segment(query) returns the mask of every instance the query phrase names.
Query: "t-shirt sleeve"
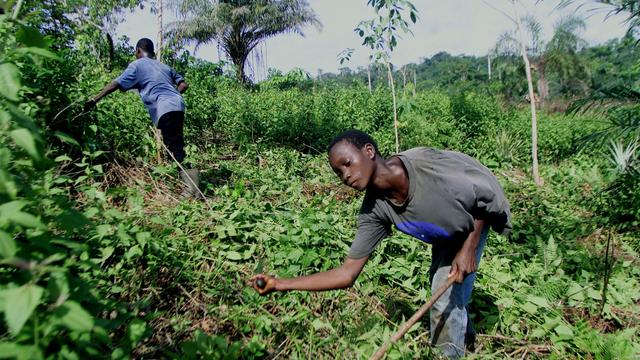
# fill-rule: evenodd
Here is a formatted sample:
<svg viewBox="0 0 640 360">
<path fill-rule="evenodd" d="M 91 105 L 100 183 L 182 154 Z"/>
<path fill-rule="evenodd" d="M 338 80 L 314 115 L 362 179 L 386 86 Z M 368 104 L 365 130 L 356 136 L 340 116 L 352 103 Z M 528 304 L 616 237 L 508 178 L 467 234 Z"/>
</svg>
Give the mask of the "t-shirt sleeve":
<svg viewBox="0 0 640 360">
<path fill-rule="evenodd" d="M 171 69 L 171 75 L 173 80 L 176 85 L 178 85 L 182 82 L 185 82 L 185 80 L 182 75 L 181 75 L 178 73 L 173 69 Z"/>
<path fill-rule="evenodd" d="M 482 218 L 486 219 L 491 225 L 495 231 L 504 235 L 508 235 L 511 230 L 511 216 L 508 202 L 500 185 L 493 175 L 491 174 L 474 184 L 475 200 L 475 212 Z"/>
<path fill-rule="evenodd" d="M 360 259 L 370 255 L 381 241 L 391 233 L 391 224 L 383 219 L 381 216 L 375 214 L 372 207 L 366 205 L 366 199 L 358 218 L 358 227 L 355 238 L 348 253 L 348 257 L 352 259 Z"/>
<path fill-rule="evenodd" d="M 137 79 L 136 68 L 134 64 L 130 64 L 125 70 L 115 81 L 118 83 L 121 90 L 125 91 L 129 90 L 133 88 L 137 85 Z"/>
</svg>

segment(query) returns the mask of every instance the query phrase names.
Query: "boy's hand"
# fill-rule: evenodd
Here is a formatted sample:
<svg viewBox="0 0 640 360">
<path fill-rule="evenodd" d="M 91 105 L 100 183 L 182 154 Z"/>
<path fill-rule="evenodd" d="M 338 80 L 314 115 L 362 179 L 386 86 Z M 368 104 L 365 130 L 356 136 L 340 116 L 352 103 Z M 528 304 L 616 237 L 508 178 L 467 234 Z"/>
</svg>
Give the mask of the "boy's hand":
<svg viewBox="0 0 640 360">
<path fill-rule="evenodd" d="M 250 279 L 252 287 L 261 295 L 265 295 L 272 292 L 276 290 L 276 285 L 277 279 L 271 276 L 263 274 L 259 274 L 254 276 Z"/>
<path fill-rule="evenodd" d="M 457 283 L 462 283 L 465 276 L 478 270 L 474 251 L 472 251 L 463 247 L 456 255 L 452 262 L 451 269 L 448 277 L 455 277 Z"/>
<path fill-rule="evenodd" d="M 96 106 L 96 101 L 92 99 L 89 99 L 89 100 L 85 102 L 83 110 L 86 112 L 92 109 Z"/>
</svg>

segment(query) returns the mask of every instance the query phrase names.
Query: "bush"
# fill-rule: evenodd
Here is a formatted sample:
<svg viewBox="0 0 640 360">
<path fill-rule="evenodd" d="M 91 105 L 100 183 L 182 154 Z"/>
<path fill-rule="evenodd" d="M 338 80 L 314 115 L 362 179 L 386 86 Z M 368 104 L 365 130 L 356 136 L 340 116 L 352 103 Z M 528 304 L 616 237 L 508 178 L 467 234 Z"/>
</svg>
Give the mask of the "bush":
<svg viewBox="0 0 640 360">
<path fill-rule="evenodd" d="M 452 99 L 452 112 L 458 129 L 462 134 L 464 138 L 461 149 L 469 154 L 477 156 L 493 152 L 492 134 L 496 134 L 496 130 L 508 123 L 508 114 L 503 111 L 498 101 L 493 97 L 486 95 L 482 95 L 472 92 L 469 92 L 458 95 Z"/>
<path fill-rule="evenodd" d="M 418 146 L 424 146 L 444 149 L 459 150 L 462 146 L 463 133 L 456 125 L 455 119 L 452 113 L 451 101 L 448 95 L 438 91 L 429 91 L 418 94 L 413 103 L 411 111 L 403 114 L 401 123 L 402 127 L 400 132 L 402 141 L 402 148 L 406 149 Z"/>
<path fill-rule="evenodd" d="M 285 90 L 270 89 L 255 91 L 233 86 L 224 89 L 225 96 L 218 98 L 219 118 L 219 128 L 227 140 L 238 144 L 258 142 L 267 145 L 285 145 L 299 150 L 323 152 L 333 136 L 346 129 L 357 128 L 372 133 L 385 126 L 392 126 L 390 102 L 387 91 L 377 90 L 371 94 L 362 87 L 346 88 L 323 88 L 310 92 L 293 88 Z"/>
<path fill-rule="evenodd" d="M 114 343 L 119 343 L 119 357 L 127 356 L 147 329 L 144 323 L 129 323 L 126 337 L 108 333 L 127 321 L 128 311 L 99 293 L 101 272 L 100 267 L 114 249 L 98 245 L 96 239 L 108 238 L 90 218 L 102 213 L 96 206 L 80 209 L 68 194 L 76 185 L 102 173 L 102 166 L 91 163 L 97 153 L 84 152 L 85 157 L 75 162 L 65 154 L 50 161 L 45 154 L 44 136 L 34 121 L 22 110 L 21 85 L 24 75 L 15 64 L 44 56 L 54 56 L 44 45 L 28 48 L 21 57 L 13 45 L 6 47 L 9 37 L 0 40 L 0 67 L 5 79 L 12 79 L 3 85 L 0 94 L 0 232 L 0 311 L 3 315 L 0 325 L 0 353 L 3 358 L 48 358 L 58 356 L 73 358 L 98 358 L 110 353 Z M 94 204 L 105 196 L 97 190 L 98 184 L 85 186 L 83 197 Z M 28 31 L 20 23 L 0 23 L 0 26 L 19 31 Z M 30 34 L 29 44 L 45 44 L 37 31 Z M 60 173 L 66 167 L 77 170 L 77 177 L 73 179 Z M 132 325 L 140 331 L 131 334 Z M 111 319 L 106 319 L 106 313 L 112 313 Z M 58 168 L 55 163 L 63 164 Z"/>
</svg>

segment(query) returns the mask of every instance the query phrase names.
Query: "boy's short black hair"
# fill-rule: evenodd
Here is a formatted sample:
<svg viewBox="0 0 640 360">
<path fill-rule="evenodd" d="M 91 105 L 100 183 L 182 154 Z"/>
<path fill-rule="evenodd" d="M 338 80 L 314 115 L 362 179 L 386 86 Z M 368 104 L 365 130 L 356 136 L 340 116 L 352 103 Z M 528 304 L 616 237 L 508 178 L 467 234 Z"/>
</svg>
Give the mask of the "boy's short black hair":
<svg viewBox="0 0 640 360">
<path fill-rule="evenodd" d="M 330 143 L 327 148 L 327 152 L 330 153 L 333 147 L 340 142 L 344 140 L 356 147 L 356 148 L 361 149 L 367 144 L 371 144 L 374 148 L 377 155 L 381 156 L 377 144 L 371 136 L 364 132 L 356 129 L 351 129 L 353 130 L 348 130 L 336 136 Z"/>
<path fill-rule="evenodd" d="M 138 49 L 139 48 L 149 56 L 151 57 L 155 57 L 154 47 L 153 43 L 150 39 L 146 38 L 141 38 L 136 44 L 136 48 Z"/>
</svg>

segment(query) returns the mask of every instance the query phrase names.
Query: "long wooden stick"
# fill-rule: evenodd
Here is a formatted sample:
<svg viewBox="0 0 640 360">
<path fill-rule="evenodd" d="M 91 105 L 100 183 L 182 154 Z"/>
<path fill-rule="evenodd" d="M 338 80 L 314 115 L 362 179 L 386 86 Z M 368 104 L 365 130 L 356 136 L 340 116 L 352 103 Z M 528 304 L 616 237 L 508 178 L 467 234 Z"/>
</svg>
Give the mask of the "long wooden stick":
<svg viewBox="0 0 640 360">
<path fill-rule="evenodd" d="M 447 290 L 455 281 L 455 277 L 453 275 L 449 280 L 434 293 L 429 301 L 425 304 L 409 319 L 401 326 L 399 330 L 376 351 L 368 360 L 381 360 L 390 346 L 402 338 L 409 330 L 430 308 Z"/>
</svg>

